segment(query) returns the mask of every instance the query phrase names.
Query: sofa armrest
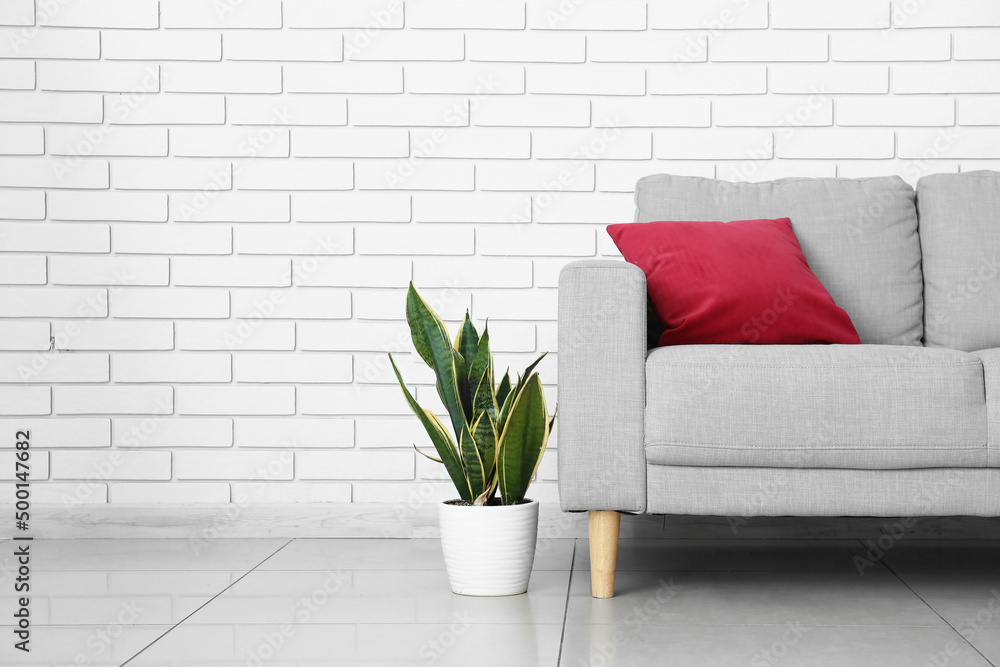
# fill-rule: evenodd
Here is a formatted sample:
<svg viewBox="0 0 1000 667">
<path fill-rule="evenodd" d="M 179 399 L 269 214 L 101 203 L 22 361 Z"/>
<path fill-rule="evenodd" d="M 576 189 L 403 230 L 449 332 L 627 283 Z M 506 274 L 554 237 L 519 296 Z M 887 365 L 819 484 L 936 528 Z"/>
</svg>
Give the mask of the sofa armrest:
<svg viewBox="0 0 1000 667">
<path fill-rule="evenodd" d="M 563 511 L 592 510 L 643 511 L 646 506 L 646 467 L 644 445 L 647 282 L 640 268 L 622 261 L 586 260 L 569 263 L 560 273 L 558 303 L 558 468 L 560 500 Z"/>
</svg>

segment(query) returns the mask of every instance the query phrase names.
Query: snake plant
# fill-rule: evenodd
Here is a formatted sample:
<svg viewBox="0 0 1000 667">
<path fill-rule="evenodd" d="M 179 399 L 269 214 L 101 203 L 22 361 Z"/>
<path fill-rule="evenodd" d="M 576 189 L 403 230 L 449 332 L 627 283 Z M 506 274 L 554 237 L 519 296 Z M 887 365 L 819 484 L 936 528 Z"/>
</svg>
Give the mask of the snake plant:
<svg viewBox="0 0 1000 667">
<path fill-rule="evenodd" d="M 419 295 L 411 282 L 407 293 L 406 316 L 415 350 L 436 375 L 437 392 L 448 412 L 451 431 L 431 412 L 418 404 L 404 382 L 391 354 L 390 363 L 409 406 L 425 428 L 439 456 L 434 456 L 414 447 L 421 454 L 444 465 L 462 500 L 473 505 L 497 504 L 496 493 L 499 489 L 499 504 L 510 505 L 522 502 L 544 452 L 554 419 L 548 414 L 539 374 L 533 370 L 545 355 L 540 355 L 513 384 L 508 372 L 496 383 L 487 325 L 480 337 L 467 312 L 453 343 L 444 322 Z"/>
</svg>

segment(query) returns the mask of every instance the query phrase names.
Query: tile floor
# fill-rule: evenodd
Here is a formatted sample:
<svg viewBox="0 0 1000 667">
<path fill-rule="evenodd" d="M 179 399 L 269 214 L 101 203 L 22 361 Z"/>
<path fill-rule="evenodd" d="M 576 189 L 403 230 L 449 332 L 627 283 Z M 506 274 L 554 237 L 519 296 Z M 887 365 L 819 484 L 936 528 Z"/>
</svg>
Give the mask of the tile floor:
<svg viewBox="0 0 1000 667">
<path fill-rule="evenodd" d="M 33 542 L 32 653 L 14 652 L 11 629 L 0 631 L 0 665 L 73 665 L 299 667 L 471 666 L 475 667 L 701 665 L 979 666 L 1000 665 L 1000 542 L 901 540 L 859 574 L 868 547 L 856 540 L 621 540 L 617 597 L 605 601 L 590 598 L 586 540 L 541 540 L 528 595 L 490 599 L 452 595 L 437 540 L 294 539 L 138 540 L 41 540 Z M 11 626 L 13 604 L 12 542 L 0 542 L 0 625 Z"/>
</svg>

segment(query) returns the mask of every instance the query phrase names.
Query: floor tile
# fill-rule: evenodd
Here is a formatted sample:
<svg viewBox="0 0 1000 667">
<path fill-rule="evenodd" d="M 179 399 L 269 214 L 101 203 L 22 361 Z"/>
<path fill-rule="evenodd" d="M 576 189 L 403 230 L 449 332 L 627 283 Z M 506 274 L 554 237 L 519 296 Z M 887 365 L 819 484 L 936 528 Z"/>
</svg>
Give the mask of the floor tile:
<svg viewBox="0 0 1000 667">
<path fill-rule="evenodd" d="M 0 665 L 22 666 L 41 665 L 48 667 L 78 665 L 91 665 L 96 666 L 119 665 L 169 630 L 170 626 L 128 626 L 116 625 L 92 627 L 37 626 L 32 629 L 30 652 L 26 653 L 13 648 L 9 630 L 3 630 L 4 639 L 0 644 Z"/>
<path fill-rule="evenodd" d="M 773 572 L 680 572 L 624 571 L 617 574 L 615 597 L 607 600 L 591 598 L 589 577 L 573 574 L 567 619 L 573 623 L 615 623 L 636 615 L 654 624 L 696 625 L 783 624 L 792 620 L 809 625 L 862 625 L 945 626 L 944 622 L 901 582 L 889 573 L 877 571 L 860 578 L 857 574 L 804 572 L 793 573 Z"/>
<path fill-rule="evenodd" d="M 1000 573 L 1000 540 L 899 540 L 883 552 L 882 561 L 896 572 L 902 574 L 915 571 L 938 572 L 985 572 Z"/>
<path fill-rule="evenodd" d="M 965 635 L 974 633 L 981 629 L 991 629 L 1000 630 L 1000 573 L 970 572 L 915 572 L 900 576 L 908 586 L 949 623 Z"/>
<path fill-rule="evenodd" d="M 207 570 L 248 571 L 290 541 L 285 539 L 212 539 L 208 540 L 154 539 L 68 539 L 64 540 L 35 540 L 32 549 L 32 567 L 35 572 L 50 570 Z"/>
<path fill-rule="evenodd" d="M 452 592 L 445 571 L 258 571 L 250 573 L 191 617 L 191 624 L 251 623 L 446 623 L 459 616 L 473 623 L 511 624 L 522 623 L 562 623 L 570 572 L 540 571 L 533 573 L 527 594 L 497 598 L 480 598 L 457 595 Z"/>
<path fill-rule="evenodd" d="M 865 555 L 865 549 L 855 540 L 774 540 L 752 539 L 725 540 L 719 539 L 622 539 L 619 544 L 618 570 L 719 571 L 817 571 L 857 573 L 855 557 Z M 577 546 L 574 565 L 576 571 L 589 571 L 589 540 L 581 539 Z"/>
<path fill-rule="evenodd" d="M 991 662 L 995 665 L 1000 665 L 1000 630 L 991 629 L 977 632 L 972 635 L 967 637 L 976 648 Z"/>
<path fill-rule="evenodd" d="M 674 626 L 670 627 L 606 625 L 567 625 L 561 664 L 574 667 L 578 665 L 638 666 L 653 665 L 683 665 L 687 667 L 731 667 L 793 665 L 798 667 L 917 667 L 927 664 L 946 664 L 950 667 L 989 667 L 989 663 L 948 628 L 921 628 L 810 626 L 790 625 L 708 626 Z M 933 656 L 947 662 L 930 662 Z"/>
<path fill-rule="evenodd" d="M 445 570 L 440 539 L 345 539 L 296 539 L 261 566 L 262 570 Z M 544 548 L 536 553 L 534 570 L 569 570 L 572 562 L 574 539 L 548 540 Z"/>
</svg>

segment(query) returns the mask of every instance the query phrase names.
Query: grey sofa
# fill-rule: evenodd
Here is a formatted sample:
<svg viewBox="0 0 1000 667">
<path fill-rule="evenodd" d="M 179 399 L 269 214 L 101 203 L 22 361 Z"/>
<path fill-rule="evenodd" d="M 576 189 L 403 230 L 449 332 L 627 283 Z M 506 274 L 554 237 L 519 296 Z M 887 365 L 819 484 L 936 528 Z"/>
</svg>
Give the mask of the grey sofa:
<svg viewBox="0 0 1000 667">
<path fill-rule="evenodd" d="M 1000 172 L 931 175 L 919 181 L 916 191 L 898 177 L 863 179 L 793 179 L 753 184 L 664 175 L 645 177 L 637 183 L 635 220 L 727 220 L 789 217 L 811 268 L 854 323 L 863 345 L 692 345 L 650 348 L 645 277 L 640 269 L 622 261 L 585 260 L 566 265 L 559 280 L 559 490 L 563 511 L 590 511 L 593 594 L 600 597 L 612 596 L 620 512 L 738 516 L 841 516 L 1000 515 Z"/>
</svg>

